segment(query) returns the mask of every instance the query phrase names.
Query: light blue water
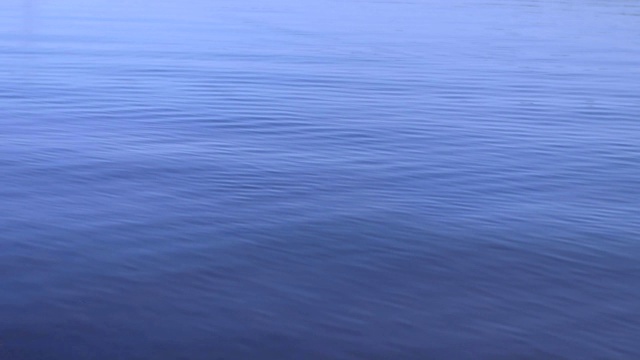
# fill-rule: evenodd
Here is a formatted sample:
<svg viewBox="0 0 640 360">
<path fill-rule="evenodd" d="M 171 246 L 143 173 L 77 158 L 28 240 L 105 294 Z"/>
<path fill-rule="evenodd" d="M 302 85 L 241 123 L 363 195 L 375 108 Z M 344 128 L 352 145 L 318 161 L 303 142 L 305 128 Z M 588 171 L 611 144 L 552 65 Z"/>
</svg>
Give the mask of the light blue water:
<svg viewBox="0 0 640 360">
<path fill-rule="evenodd" d="M 9 360 L 144 359 L 640 359 L 640 5 L 637 1 L 417 0 L 398 1 L 330 0 L 181 0 L 3 0 L 0 4 L 0 358 Z"/>
</svg>

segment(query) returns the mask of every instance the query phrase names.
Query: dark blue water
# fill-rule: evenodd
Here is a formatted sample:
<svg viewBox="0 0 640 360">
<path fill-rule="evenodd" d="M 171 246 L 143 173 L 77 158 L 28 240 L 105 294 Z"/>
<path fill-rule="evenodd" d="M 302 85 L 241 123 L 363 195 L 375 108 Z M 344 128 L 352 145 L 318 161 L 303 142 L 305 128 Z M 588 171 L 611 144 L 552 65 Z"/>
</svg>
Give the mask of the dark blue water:
<svg viewBox="0 0 640 360">
<path fill-rule="evenodd" d="M 352 0 L 181 0 L 3 0 L 0 6 L 0 360 L 227 359 L 640 359 L 640 2 L 625 0 L 418 0 L 396 1 Z"/>
</svg>

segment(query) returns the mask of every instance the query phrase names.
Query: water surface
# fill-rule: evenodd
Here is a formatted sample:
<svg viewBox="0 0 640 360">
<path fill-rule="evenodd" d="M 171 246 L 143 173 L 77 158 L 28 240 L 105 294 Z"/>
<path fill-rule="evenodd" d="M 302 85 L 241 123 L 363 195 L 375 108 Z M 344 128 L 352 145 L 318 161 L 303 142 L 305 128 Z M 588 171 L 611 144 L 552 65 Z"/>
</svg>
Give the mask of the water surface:
<svg viewBox="0 0 640 360">
<path fill-rule="evenodd" d="M 4 0 L 0 7 L 0 358 L 13 360 L 130 359 L 632 359 L 640 358 L 640 166 L 640 4 L 634 1 L 424 0 L 417 1 L 329 0 L 290 1 Z"/>
</svg>

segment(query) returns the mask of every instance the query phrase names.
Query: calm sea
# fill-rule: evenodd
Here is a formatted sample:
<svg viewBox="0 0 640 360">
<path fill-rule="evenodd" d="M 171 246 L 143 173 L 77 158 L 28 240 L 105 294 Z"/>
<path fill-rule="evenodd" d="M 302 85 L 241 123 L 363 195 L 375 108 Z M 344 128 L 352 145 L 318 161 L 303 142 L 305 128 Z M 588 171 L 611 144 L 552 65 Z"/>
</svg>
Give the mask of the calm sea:
<svg viewBox="0 0 640 360">
<path fill-rule="evenodd" d="M 2 0 L 0 7 L 0 359 L 13 360 L 240 360 L 629 359 L 640 359 L 640 2 L 633 0 L 206 0 Z"/>
</svg>

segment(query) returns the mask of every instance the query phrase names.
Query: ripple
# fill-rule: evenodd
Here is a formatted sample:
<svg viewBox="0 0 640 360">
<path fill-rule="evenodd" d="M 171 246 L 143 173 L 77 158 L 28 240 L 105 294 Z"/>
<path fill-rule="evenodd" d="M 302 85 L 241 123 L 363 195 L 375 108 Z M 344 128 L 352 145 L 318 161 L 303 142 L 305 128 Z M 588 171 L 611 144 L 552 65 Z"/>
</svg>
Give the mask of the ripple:
<svg viewBox="0 0 640 360">
<path fill-rule="evenodd" d="M 0 186 L 0 357 L 15 359 L 96 359 L 189 358 L 358 359 L 637 358 L 637 264 L 639 223 L 640 87 L 637 6 L 628 2 L 516 1 L 342 1 L 202 2 L 94 1 L 89 5 L 73 0 L 60 2 L 6 1 L 0 5 Z"/>
</svg>

